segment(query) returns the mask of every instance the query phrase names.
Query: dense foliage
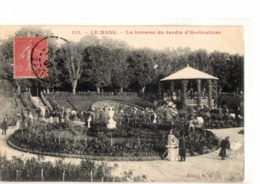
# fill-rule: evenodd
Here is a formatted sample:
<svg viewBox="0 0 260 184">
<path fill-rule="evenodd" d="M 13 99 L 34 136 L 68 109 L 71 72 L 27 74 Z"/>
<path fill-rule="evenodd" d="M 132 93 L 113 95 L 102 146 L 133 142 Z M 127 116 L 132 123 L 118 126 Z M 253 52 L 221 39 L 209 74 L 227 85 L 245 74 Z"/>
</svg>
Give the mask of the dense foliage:
<svg viewBox="0 0 260 184">
<path fill-rule="evenodd" d="M 133 171 L 125 171 L 121 177 L 115 177 L 111 174 L 117 167 L 116 163 L 114 166 L 110 166 L 105 162 L 98 164 L 93 161 L 87 160 L 82 160 L 80 164 L 77 165 L 69 163 L 66 163 L 62 160 L 58 160 L 54 163 L 45 161 L 44 162 L 45 158 L 39 155 L 38 158 L 24 159 L 13 156 L 12 160 L 8 160 L 5 155 L 0 155 L 0 180 L 3 181 L 83 181 L 88 182 L 92 181 L 97 182 L 102 182 L 100 181 L 108 182 L 117 181 L 115 182 L 134 181 L 146 181 L 147 179 L 145 175 L 141 176 L 133 176 Z"/>
<path fill-rule="evenodd" d="M 243 64 L 244 66 L 244 57 L 236 54 L 232 54 L 215 51 L 210 53 L 204 50 L 198 50 L 192 51 L 188 48 L 167 49 L 158 51 L 145 48 L 143 49 L 132 49 L 125 43 L 105 38 L 100 39 L 93 36 L 91 37 L 85 37 L 77 43 L 72 43 L 59 48 L 57 46 L 58 44 L 54 42 L 49 43 L 49 49 L 54 53 L 61 53 L 51 55 L 50 60 L 60 66 L 53 69 L 52 74 L 65 75 L 58 78 L 67 79 L 60 83 L 55 84 L 43 82 L 37 79 L 23 79 L 17 80 L 13 78 L 13 38 L 11 37 L 1 42 L 0 59 L 1 66 L 0 72 L 1 78 L 5 78 L 14 84 L 20 92 L 22 87 L 24 88 L 33 87 L 40 87 L 46 89 L 53 88 L 68 91 L 90 91 L 97 90 L 98 92 L 105 91 L 125 91 L 145 92 L 155 94 L 158 90 L 159 80 L 168 75 L 189 65 L 195 68 L 213 75 L 219 78 L 219 90 L 227 92 L 236 92 L 243 91 L 244 77 Z M 15 36 L 30 36 L 51 35 L 49 31 L 33 29 L 22 29 L 16 32 Z M 52 79 L 57 77 L 49 76 Z"/>
</svg>

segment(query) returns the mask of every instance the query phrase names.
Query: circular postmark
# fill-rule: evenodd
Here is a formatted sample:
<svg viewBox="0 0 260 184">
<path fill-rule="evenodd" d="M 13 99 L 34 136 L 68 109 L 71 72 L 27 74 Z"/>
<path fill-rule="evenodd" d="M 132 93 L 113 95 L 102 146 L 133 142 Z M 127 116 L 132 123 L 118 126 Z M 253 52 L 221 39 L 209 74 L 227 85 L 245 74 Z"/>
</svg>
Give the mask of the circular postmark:
<svg viewBox="0 0 260 184">
<path fill-rule="evenodd" d="M 45 82 L 55 84 L 63 82 L 67 80 L 69 75 L 67 74 L 64 62 L 65 62 L 64 59 L 62 51 L 62 45 L 66 44 L 70 44 L 69 41 L 61 37 L 55 36 L 50 36 L 40 39 L 33 47 L 31 53 L 31 59 L 30 57 L 32 69 L 35 74 L 37 78 Z"/>
</svg>

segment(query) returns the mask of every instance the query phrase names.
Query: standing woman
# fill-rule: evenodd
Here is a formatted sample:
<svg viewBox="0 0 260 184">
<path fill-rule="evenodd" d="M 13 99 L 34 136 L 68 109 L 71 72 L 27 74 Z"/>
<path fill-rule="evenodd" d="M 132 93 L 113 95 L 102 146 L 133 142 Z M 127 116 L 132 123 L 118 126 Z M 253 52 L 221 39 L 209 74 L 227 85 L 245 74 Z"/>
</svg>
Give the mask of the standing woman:
<svg viewBox="0 0 260 184">
<path fill-rule="evenodd" d="M 230 148 L 229 136 L 227 137 L 223 140 L 220 142 L 220 147 L 221 149 L 219 155 L 220 156 L 222 160 L 226 160 L 224 159 L 228 156 L 227 153 L 227 149 L 231 149 Z"/>
<path fill-rule="evenodd" d="M 6 135 L 6 132 L 8 128 L 8 123 L 7 116 L 6 116 L 3 121 L 2 125 L 1 126 L 2 131 L 2 135 Z"/>
<path fill-rule="evenodd" d="M 31 127 L 33 125 L 34 121 L 33 122 L 34 119 L 32 113 L 33 112 L 29 112 L 28 119 L 28 127 Z"/>
</svg>

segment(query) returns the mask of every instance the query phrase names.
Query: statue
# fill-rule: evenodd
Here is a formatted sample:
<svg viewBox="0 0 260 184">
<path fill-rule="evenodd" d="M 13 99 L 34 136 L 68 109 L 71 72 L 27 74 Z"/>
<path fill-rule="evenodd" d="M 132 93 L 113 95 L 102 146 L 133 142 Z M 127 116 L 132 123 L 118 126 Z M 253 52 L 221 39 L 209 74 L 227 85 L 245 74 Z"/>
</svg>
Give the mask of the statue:
<svg viewBox="0 0 260 184">
<path fill-rule="evenodd" d="M 88 110 L 85 114 L 84 116 L 85 120 L 85 124 L 86 128 L 91 128 L 91 124 L 94 118 L 94 113 L 92 111 Z"/>
<path fill-rule="evenodd" d="M 114 113 L 114 108 L 112 107 L 108 107 L 108 112 L 107 110 L 109 118 L 108 121 L 107 128 L 110 129 L 115 129 L 116 127 L 116 121 L 113 120 L 113 118 L 115 111 Z"/>
<path fill-rule="evenodd" d="M 92 118 L 90 114 L 87 119 L 87 127 L 90 128 L 91 128 L 90 122 L 92 121 Z"/>
</svg>

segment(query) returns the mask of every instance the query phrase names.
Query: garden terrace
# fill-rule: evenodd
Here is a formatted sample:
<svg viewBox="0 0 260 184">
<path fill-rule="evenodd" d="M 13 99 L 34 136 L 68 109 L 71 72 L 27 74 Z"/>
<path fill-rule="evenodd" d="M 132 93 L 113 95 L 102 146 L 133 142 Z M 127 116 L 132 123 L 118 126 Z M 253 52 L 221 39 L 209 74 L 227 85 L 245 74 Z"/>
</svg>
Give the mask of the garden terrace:
<svg viewBox="0 0 260 184">
<path fill-rule="evenodd" d="M 103 93 L 99 94 L 94 92 L 87 92 L 74 96 L 71 95 L 71 93 L 63 92 L 58 92 L 56 93 L 46 94 L 48 100 L 53 107 L 62 106 L 66 108 L 74 109 L 79 110 L 86 110 L 93 106 L 92 110 L 94 111 L 96 122 L 106 122 L 106 115 L 104 111 L 105 107 L 111 106 L 115 107 L 115 113 L 114 117 L 115 121 L 119 123 L 123 122 L 146 123 L 146 122 L 151 123 L 151 111 L 140 112 L 148 107 L 152 107 L 157 115 L 157 123 L 166 123 L 165 116 L 165 112 L 160 112 L 159 108 L 149 101 L 139 96 L 135 93 L 122 93 L 115 95 L 108 93 Z M 241 127 L 245 124 L 243 118 L 232 117 L 228 114 L 224 114 L 217 109 L 203 109 L 198 111 L 195 115 L 203 117 L 204 121 L 204 127 L 212 129 L 223 128 Z M 180 123 L 185 123 L 188 119 L 189 114 L 193 112 L 188 108 L 184 109 L 178 109 L 178 117 L 173 122 Z M 130 94 L 130 96 L 124 96 Z M 123 112 L 120 111 L 123 109 Z"/>
</svg>

